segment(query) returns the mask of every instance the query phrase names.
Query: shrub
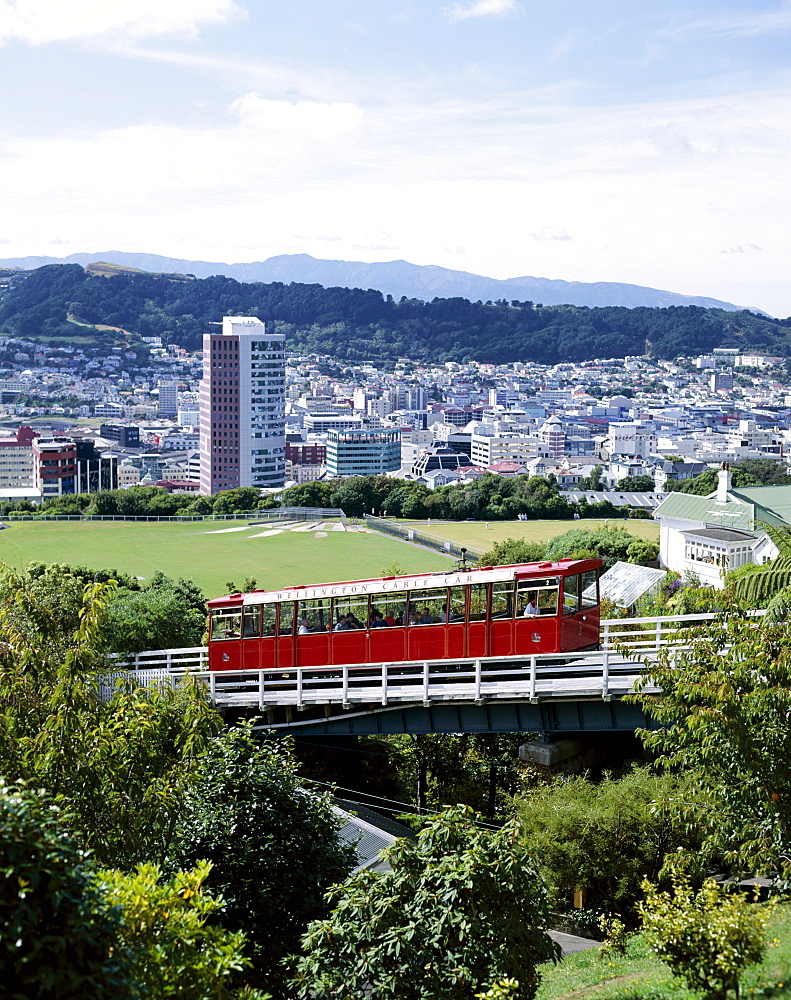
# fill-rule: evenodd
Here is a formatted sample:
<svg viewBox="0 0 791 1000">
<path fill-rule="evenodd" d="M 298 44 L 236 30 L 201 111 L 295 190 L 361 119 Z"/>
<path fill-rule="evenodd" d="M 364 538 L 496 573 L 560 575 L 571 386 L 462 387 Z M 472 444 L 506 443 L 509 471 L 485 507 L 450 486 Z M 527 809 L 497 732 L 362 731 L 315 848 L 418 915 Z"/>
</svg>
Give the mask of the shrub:
<svg viewBox="0 0 791 1000">
<path fill-rule="evenodd" d="M 595 910 L 606 909 L 632 926 L 636 924 L 635 905 L 642 894 L 641 885 L 645 877 L 657 878 L 664 864 L 667 852 L 683 844 L 694 850 L 702 839 L 691 821 L 686 824 L 676 823 L 664 806 L 679 796 L 686 799 L 683 780 L 652 773 L 644 768 L 637 768 L 619 780 L 607 776 L 599 784 L 577 777 L 537 789 L 516 803 L 523 841 L 549 886 L 552 904 L 560 910 L 570 906 L 576 886 L 587 891 L 588 906 Z"/>
<path fill-rule="evenodd" d="M 654 951 L 691 989 L 702 991 L 707 998 L 725 998 L 730 990 L 739 997 L 740 976 L 745 968 L 760 961 L 766 949 L 765 929 L 772 907 L 752 903 L 741 893 L 727 893 L 712 880 L 706 880 L 700 890 L 693 890 L 686 875 L 676 871 L 673 878 L 673 892 L 665 892 L 646 880 L 644 884 L 645 899 L 639 906 L 643 929 Z"/>
</svg>

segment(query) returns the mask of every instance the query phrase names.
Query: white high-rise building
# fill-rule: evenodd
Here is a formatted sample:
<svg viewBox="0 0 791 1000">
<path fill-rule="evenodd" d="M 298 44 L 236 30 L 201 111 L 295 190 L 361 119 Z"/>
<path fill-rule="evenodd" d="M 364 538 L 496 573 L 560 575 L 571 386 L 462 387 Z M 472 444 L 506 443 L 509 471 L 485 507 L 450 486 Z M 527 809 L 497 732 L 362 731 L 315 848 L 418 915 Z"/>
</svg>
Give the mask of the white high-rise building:
<svg viewBox="0 0 791 1000">
<path fill-rule="evenodd" d="M 224 317 L 221 332 L 203 335 L 203 377 L 200 387 L 200 433 L 201 493 L 206 495 L 243 486 L 280 487 L 285 481 L 285 335 L 267 334 L 264 323 L 255 317 Z"/>
</svg>

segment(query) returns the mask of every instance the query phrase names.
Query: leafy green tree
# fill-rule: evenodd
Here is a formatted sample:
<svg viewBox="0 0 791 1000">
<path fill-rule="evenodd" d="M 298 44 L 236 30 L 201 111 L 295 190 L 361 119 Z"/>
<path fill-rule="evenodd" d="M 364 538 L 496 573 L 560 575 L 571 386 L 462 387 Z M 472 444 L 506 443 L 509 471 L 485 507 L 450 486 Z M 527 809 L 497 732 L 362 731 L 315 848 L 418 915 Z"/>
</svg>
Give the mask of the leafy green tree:
<svg viewBox="0 0 791 1000">
<path fill-rule="evenodd" d="M 708 496 L 716 491 L 718 483 L 718 474 L 716 469 L 709 469 L 693 479 L 677 481 L 668 480 L 665 484 L 665 490 L 689 493 L 695 495 Z M 739 466 L 733 466 L 732 471 L 732 486 L 738 488 L 746 488 L 761 485 L 757 478 Z"/>
<path fill-rule="evenodd" d="M 66 832 L 61 811 L 45 793 L 28 788 L 24 783 L 9 784 L 0 776 L 0 965 L 3 975 L 2 996 L 17 1000 L 44 997 L 56 1000 L 83 1000 L 86 996 L 102 1000 L 131 1000 L 136 996 L 130 979 L 127 950 L 119 942 L 122 929 L 120 915 L 92 882 L 87 858 Z"/>
<path fill-rule="evenodd" d="M 617 482 L 616 487 L 619 491 L 630 492 L 637 492 L 654 491 L 655 487 L 654 481 L 652 477 L 647 475 L 636 475 L 634 476 L 628 476 L 623 478 Z"/>
<path fill-rule="evenodd" d="M 199 778 L 190 784 L 173 831 L 167 864 L 171 872 L 189 867 L 204 858 L 213 864 L 205 886 L 225 899 L 222 923 L 228 929 L 245 932 L 253 968 L 249 975 L 256 986 L 273 989 L 280 996 L 285 987 L 279 962 L 295 950 L 308 922 L 325 912 L 323 894 L 331 883 L 342 880 L 353 865 L 354 852 L 337 839 L 338 823 L 326 797 L 305 792 L 301 787 L 291 755 L 285 748 L 256 740 L 249 725 L 228 731 L 210 744 L 201 758 Z"/>
<path fill-rule="evenodd" d="M 698 849 L 703 836 L 693 817 L 689 823 L 678 822 L 666 807 L 667 803 L 685 796 L 690 785 L 686 780 L 667 775 L 655 775 L 645 768 L 636 768 L 621 778 L 606 777 L 596 785 L 581 777 L 574 777 L 535 789 L 515 801 L 523 843 L 549 885 L 553 906 L 563 912 L 571 907 L 575 888 L 584 887 L 590 908 L 606 908 L 634 927 L 636 920 L 635 905 L 642 895 L 643 878 L 657 879 L 668 853 L 684 846 L 691 850 Z"/>
<path fill-rule="evenodd" d="M 282 506 L 309 507 L 332 507 L 331 499 L 338 485 L 338 481 L 328 480 L 316 480 L 287 488 L 281 495 Z"/>
<path fill-rule="evenodd" d="M 113 692 L 105 653 L 106 602 L 114 587 L 104 583 L 75 589 L 75 579 L 60 571 L 33 578 L 6 570 L 1 587 L 4 600 L 0 601 L 0 771 L 12 779 L 24 779 L 60 798 L 77 835 L 102 864 L 121 866 L 162 856 L 185 786 L 190 782 L 196 761 L 220 724 L 203 691 L 190 681 L 177 690 L 142 690 L 123 685 Z M 102 698 L 102 685 L 109 689 L 109 698 Z"/>
<path fill-rule="evenodd" d="M 740 979 L 745 968 L 761 961 L 766 951 L 765 929 L 773 908 L 752 903 L 742 893 L 729 893 L 709 878 L 698 891 L 693 889 L 688 878 L 676 872 L 672 892 L 661 891 L 647 880 L 644 884 L 645 898 L 639 907 L 642 918 L 642 927 L 654 951 L 690 989 L 701 992 L 709 1000 L 725 1000 L 729 995 L 740 996 Z"/>
<path fill-rule="evenodd" d="M 259 489 L 254 487 L 242 487 L 219 492 L 213 499 L 213 510 L 215 514 L 226 514 L 243 513 L 260 509 L 265 509 L 273 504 L 264 503 Z"/>
<path fill-rule="evenodd" d="M 191 581 L 181 580 L 174 582 L 158 571 L 145 589 L 137 591 L 118 590 L 108 604 L 105 631 L 108 651 L 126 653 L 148 650 L 186 647 L 199 645 L 206 627 L 206 610 L 204 594 Z"/>
<path fill-rule="evenodd" d="M 791 485 L 791 475 L 786 471 L 785 462 L 770 458 L 762 459 L 749 459 L 738 463 L 734 468 L 753 477 L 762 485 Z"/>
<path fill-rule="evenodd" d="M 604 569 L 608 569 L 617 561 L 629 561 L 629 548 L 635 540 L 635 536 L 620 526 L 592 529 L 579 528 L 568 531 L 549 540 L 546 545 L 546 558 L 555 560 L 566 557 L 570 557 L 581 551 L 592 552 L 603 561 Z"/>
<path fill-rule="evenodd" d="M 582 490 L 600 491 L 604 488 L 602 484 L 603 467 L 600 465 L 595 465 L 591 470 L 590 474 L 586 477 L 582 477 L 579 481 L 578 488 Z"/>
<path fill-rule="evenodd" d="M 126 952 L 125 969 L 135 983 L 135 996 L 141 1000 L 264 1000 L 263 995 L 253 990 L 238 987 L 239 976 L 250 964 L 244 953 L 245 939 L 243 933 L 228 931 L 216 923 L 222 919 L 223 900 L 205 893 L 204 885 L 212 866 L 203 861 L 191 870 L 178 872 L 165 879 L 156 865 L 142 864 L 130 873 L 108 870 L 99 871 L 93 883 L 106 903 L 122 916 L 117 938 Z"/>
<path fill-rule="evenodd" d="M 632 697 L 660 728 L 639 733 L 648 750 L 658 755 L 659 766 L 695 776 L 701 795 L 679 799 L 672 805 L 681 819 L 692 811 L 698 822 L 704 818 L 704 850 L 708 855 L 722 854 L 729 863 L 744 871 L 772 875 L 790 870 L 791 833 L 791 645 L 786 622 L 767 622 L 747 616 L 743 608 L 726 599 L 715 621 L 684 630 L 678 637 L 684 648 L 683 656 L 673 647 L 662 648 L 655 662 L 647 663 Z M 700 811 L 694 802 L 702 797 L 711 807 Z"/>
<path fill-rule="evenodd" d="M 529 542 L 522 539 L 507 538 L 501 542 L 495 542 L 492 548 L 480 557 L 479 564 L 483 566 L 511 565 L 528 562 L 540 561 L 545 558 L 545 544 L 538 542 Z"/>
<path fill-rule="evenodd" d="M 381 875 L 363 871 L 330 891 L 327 899 L 335 906 L 328 918 L 312 923 L 302 941 L 303 956 L 298 960 L 296 980 L 302 997 L 385 1000 L 468 1000 L 508 977 L 519 982 L 510 995 L 517 1000 L 532 1000 L 539 982 L 539 964 L 558 958 L 558 948 L 545 932 L 549 915 L 542 882 L 531 868 L 511 822 L 496 832 L 476 827 L 470 807 L 454 807 L 434 818 L 418 833 L 417 842 L 400 840 L 387 851 L 392 870 Z"/>
</svg>

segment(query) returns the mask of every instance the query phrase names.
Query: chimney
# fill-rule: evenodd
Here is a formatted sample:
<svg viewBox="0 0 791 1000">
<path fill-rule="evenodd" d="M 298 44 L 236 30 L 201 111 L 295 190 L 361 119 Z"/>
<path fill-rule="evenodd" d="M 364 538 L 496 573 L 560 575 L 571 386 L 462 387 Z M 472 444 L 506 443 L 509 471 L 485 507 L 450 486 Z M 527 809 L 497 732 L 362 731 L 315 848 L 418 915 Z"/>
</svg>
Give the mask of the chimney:
<svg viewBox="0 0 791 1000">
<path fill-rule="evenodd" d="M 718 480 L 716 496 L 716 502 L 720 503 L 724 503 L 728 502 L 728 494 L 731 489 L 731 474 L 728 462 L 723 462 L 718 473 Z"/>
</svg>

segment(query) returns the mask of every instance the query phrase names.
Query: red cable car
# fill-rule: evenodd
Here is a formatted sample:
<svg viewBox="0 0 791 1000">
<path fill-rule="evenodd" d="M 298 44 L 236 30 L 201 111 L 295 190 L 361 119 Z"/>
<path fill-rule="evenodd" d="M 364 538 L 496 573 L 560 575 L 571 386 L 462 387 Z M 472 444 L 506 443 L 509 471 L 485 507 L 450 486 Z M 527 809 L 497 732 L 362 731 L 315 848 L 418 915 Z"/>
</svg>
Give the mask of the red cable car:
<svg viewBox="0 0 791 1000">
<path fill-rule="evenodd" d="M 600 617 L 598 583 L 600 559 L 554 561 L 287 588 L 278 591 L 235 594 L 209 601 L 209 666 L 211 670 L 277 670 L 330 665 L 384 663 L 572 652 L 598 646 Z"/>
</svg>

